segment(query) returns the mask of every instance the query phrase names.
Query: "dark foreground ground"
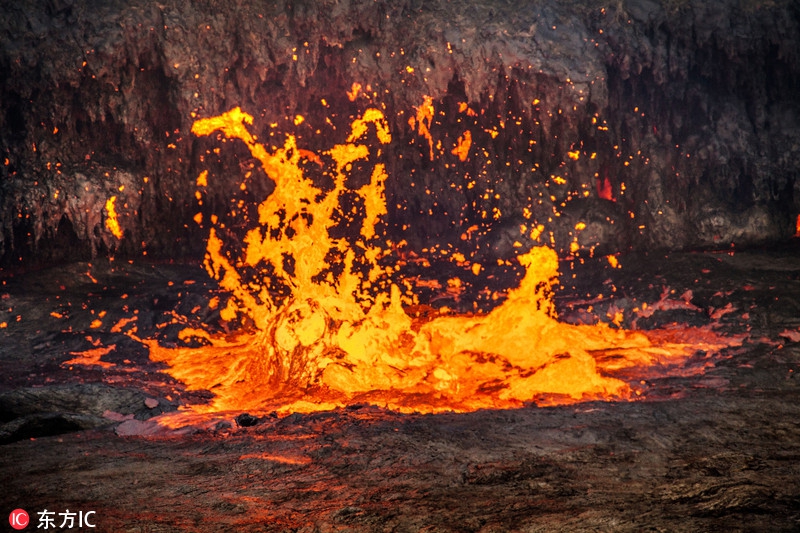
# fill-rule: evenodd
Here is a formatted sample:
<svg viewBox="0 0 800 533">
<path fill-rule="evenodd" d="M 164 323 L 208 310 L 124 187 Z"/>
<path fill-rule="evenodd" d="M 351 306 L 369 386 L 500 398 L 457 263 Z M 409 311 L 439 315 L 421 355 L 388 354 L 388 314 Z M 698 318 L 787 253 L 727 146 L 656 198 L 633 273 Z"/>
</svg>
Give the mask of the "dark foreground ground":
<svg viewBox="0 0 800 533">
<path fill-rule="evenodd" d="M 588 316 L 622 308 L 629 326 L 637 316 L 630 311 L 644 302 L 690 300 L 691 306 L 662 305 L 651 317 L 639 316 L 635 326 L 645 328 L 668 324 L 717 324 L 721 332 L 750 334 L 744 345 L 724 353 L 702 377 L 653 379 L 642 401 L 440 415 L 399 415 L 369 406 L 332 412 L 257 419 L 221 422 L 174 434 L 122 436 L 153 416 L 203 395 L 187 392 L 147 358 L 145 350 L 111 327 L 137 309 L 139 330 L 169 341 L 180 324 L 159 328 L 172 311 L 203 321 L 216 320 L 203 306 L 215 289 L 196 265 L 77 265 L 4 278 L 0 315 L 0 419 L 0 512 L 23 508 L 32 516 L 31 531 L 45 509 L 56 513 L 50 530 L 68 531 L 58 513 L 95 511 L 92 531 L 127 532 L 322 531 L 800 531 L 800 322 L 800 256 L 796 244 L 783 250 L 622 258 L 623 269 L 583 267 L 575 285 L 557 294 L 561 317 L 574 321 Z M 115 347 L 99 359 L 106 367 L 61 364 L 94 345 Z M 600 302 L 586 296 L 600 292 L 607 296 Z"/>
</svg>

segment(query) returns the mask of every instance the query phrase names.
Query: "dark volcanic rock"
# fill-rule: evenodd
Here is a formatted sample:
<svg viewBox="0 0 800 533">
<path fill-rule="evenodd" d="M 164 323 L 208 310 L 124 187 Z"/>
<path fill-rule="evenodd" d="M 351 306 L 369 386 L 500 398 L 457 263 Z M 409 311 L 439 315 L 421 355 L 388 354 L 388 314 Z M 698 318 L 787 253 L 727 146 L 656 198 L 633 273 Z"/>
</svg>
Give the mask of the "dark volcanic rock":
<svg viewBox="0 0 800 533">
<path fill-rule="evenodd" d="M 0 444 L 28 438 L 55 435 L 68 432 L 108 426 L 121 421 L 135 418 L 148 418 L 162 411 L 152 413 L 146 403 L 144 394 L 140 391 L 118 388 L 96 383 L 84 383 L 30 388 L 18 388 L 0 393 Z"/>
<path fill-rule="evenodd" d="M 69 412 L 102 416 L 104 412 L 111 411 L 125 415 L 146 414 L 145 397 L 141 392 L 92 383 L 58 386 L 17 389 L 0 393 L 0 422 L 32 414 L 59 412 Z"/>
<path fill-rule="evenodd" d="M 253 130 L 268 139 L 270 122 L 286 126 L 297 113 L 307 118 L 296 130 L 300 144 L 314 150 L 343 137 L 348 118 L 374 103 L 385 107 L 396 141 L 385 156 L 390 170 L 388 232 L 419 247 L 431 238 L 453 243 L 470 225 L 486 223 L 483 213 L 502 212 L 501 222 L 515 226 L 525 206 L 552 231 L 558 248 L 565 250 L 576 221 L 585 221 L 591 230 L 579 242 L 586 249 L 721 247 L 786 239 L 799 210 L 800 10 L 793 1 L 632 0 L 621 2 L 577 2 L 375 1 L 370 0 L 234 2 L 24 0 L 4 3 L 0 26 L 0 251 L 5 265 L 26 260 L 86 259 L 96 254 L 181 256 L 201 253 L 206 232 L 191 221 L 198 209 L 192 183 L 201 169 L 212 170 L 204 212 L 224 216 L 250 157 L 242 145 L 200 160 L 218 141 L 191 136 L 192 116 L 209 116 L 239 106 L 257 117 Z M 430 134 L 444 144 L 443 156 L 430 162 L 427 142 L 412 131 L 407 120 L 428 94 L 437 108 Z M 124 237 L 117 241 L 104 226 L 106 200 L 115 195 Z M 449 150 L 466 126 L 473 132 L 471 159 L 461 163 Z M 273 185 L 257 170 L 244 201 L 259 201 Z M 587 194 L 586 204 L 556 218 L 551 215 L 571 197 Z M 366 88 L 354 103 L 345 95 L 355 81 Z M 459 115 L 459 102 L 467 102 L 478 116 Z M 467 174 L 476 182 L 472 189 L 460 185 Z M 551 183 L 552 176 L 564 177 L 566 185 Z"/>
</svg>

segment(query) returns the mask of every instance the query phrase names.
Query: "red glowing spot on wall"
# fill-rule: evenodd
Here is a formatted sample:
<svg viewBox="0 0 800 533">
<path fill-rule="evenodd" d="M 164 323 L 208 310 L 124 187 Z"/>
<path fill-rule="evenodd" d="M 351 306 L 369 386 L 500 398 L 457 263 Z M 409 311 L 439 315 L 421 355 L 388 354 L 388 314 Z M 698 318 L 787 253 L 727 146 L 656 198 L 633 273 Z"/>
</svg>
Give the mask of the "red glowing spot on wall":
<svg viewBox="0 0 800 533">
<path fill-rule="evenodd" d="M 597 193 L 598 197 L 607 200 L 612 201 L 616 201 L 614 197 L 611 183 L 608 177 L 600 178 L 598 177 L 596 181 Z"/>
</svg>

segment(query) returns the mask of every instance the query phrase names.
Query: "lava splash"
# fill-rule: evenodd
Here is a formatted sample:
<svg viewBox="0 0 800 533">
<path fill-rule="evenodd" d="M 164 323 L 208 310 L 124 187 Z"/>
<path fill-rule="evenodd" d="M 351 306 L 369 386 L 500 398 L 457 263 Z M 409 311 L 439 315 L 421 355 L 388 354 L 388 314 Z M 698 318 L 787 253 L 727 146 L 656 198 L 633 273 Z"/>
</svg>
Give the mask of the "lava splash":
<svg viewBox="0 0 800 533">
<path fill-rule="evenodd" d="M 179 336 L 202 346 L 167 348 L 145 338 L 151 359 L 167 363 L 169 373 L 190 388 L 213 391 L 212 402 L 188 407 L 197 413 L 236 410 L 276 410 L 280 412 L 306 412 L 367 402 L 401 412 L 468 411 L 485 408 L 514 408 L 530 403 L 568 403 L 590 399 L 632 399 L 642 392 L 612 373 L 625 369 L 676 368 L 699 350 L 716 351 L 727 343 L 714 335 L 688 343 L 668 342 L 603 324 L 573 325 L 559 322 L 552 300 L 552 288 L 558 277 L 558 258 L 554 250 L 542 245 L 516 257 L 525 271 L 519 286 L 510 290 L 505 301 L 487 313 L 413 318 L 406 310 L 417 303 L 413 284 L 394 275 L 399 268 L 387 261 L 393 245 L 379 229 L 387 212 L 385 184 L 389 177 L 381 157 L 392 136 L 383 112 L 373 106 L 352 121 L 346 141 L 318 153 L 298 147 L 296 137 L 288 134 L 282 147 L 267 147 L 250 132 L 254 118 L 237 107 L 221 115 L 195 121 L 192 131 L 196 136 L 218 135 L 221 141 L 242 142 L 276 186 L 260 204 L 240 247 L 224 240 L 224 224 L 212 219 L 205 262 L 206 269 L 231 296 L 220 315 L 225 321 L 251 325 L 227 335 L 186 327 Z M 310 162 L 323 170 L 327 182 L 320 186 L 304 172 Z M 350 174 L 355 164 L 369 168 L 369 179 L 357 184 Z M 197 179 L 199 192 L 208 183 L 205 171 Z"/>
</svg>

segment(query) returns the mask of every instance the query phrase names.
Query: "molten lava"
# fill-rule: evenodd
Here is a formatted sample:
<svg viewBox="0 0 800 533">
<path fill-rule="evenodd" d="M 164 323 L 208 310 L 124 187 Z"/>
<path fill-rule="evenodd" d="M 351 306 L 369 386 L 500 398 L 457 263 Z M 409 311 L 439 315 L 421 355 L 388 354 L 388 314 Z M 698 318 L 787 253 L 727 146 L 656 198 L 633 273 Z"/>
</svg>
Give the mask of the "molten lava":
<svg viewBox="0 0 800 533">
<path fill-rule="evenodd" d="M 106 228 L 118 239 L 120 239 L 124 236 L 118 220 L 118 216 L 116 210 L 116 204 L 117 196 L 112 196 L 106 201 L 105 208 L 107 213 L 107 217 L 105 223 Z"/>
<path fill-rule="evenodd" d="M 394 279 L 398 267 L 382 260 L 390 256 L 392 245 L 378 230 L 387 211 L 385 198 L 386 166 L 380 162 L 384 149 L 393 139 L 383 112 L 371 107 L 353 121 L 346 141 L 318 154 L 298 147 L 295 136 L 287 135 L 283 146 L 270 149 L 249 132 L 254 118 L 237 108 L 219 116 L 198 120 L 191 131 L 198 136 L 217 134 L 243 142 L 276 186 L 260 204 L 238 254 L 219 221 L 210 229 L 205 264 L 207 270 L 231 296 L 221 313 L 223 320 L 251 325 L 225 337 L 199 328 L 185 328 L 180 337 L 204 346 L 167 348 L 152 340 L 142 340 L 149 346 L 151 359 L 168 363 L 169 373 L 192 389 L 210 390 L 215 394 L 210 404 L 190 406 L 196 412 L 243 410 L 313 411 L 366 402 L 404 412 L 432 412 L 519 407 L 527 402 L 566 403 L 589 399 L 634 399 L 640 391 L 610 374 L 624 369 L 677 368 L 698 350 L 716 351 L 726 343 L 715 336 L 689 342 L 655 341 L 643 333 L 626 331 L 605 325 L 571 325 L 559 322 L 550 295 L 558 273 L 557 253 L 546 247 L 535 247 L 517 258 L 526 271 L 518 287 L 510 290 L 504 302 L 486 314 L 439 316 L 427 319 L 413 318 L 405 310 L 418 303 L 412 282 Z M 411 127 L 418 126 L 433 158 L 433 143 L 427 126 L 430 101 L 425 101 Z M 319 186 L 301 170 L 307 162 L 323 166 L 331 184 Z M 355 164 L 370 169 L 368 182 L 358 185 L 349 176 Z M 453 154 L 466 159 L 471 139 L 467 131 Z M 477 263 L 464 269 L 465 275 L 478 275 Z M 199 187 L 211 179 L 205 171 L 197 180 Z M 455 291 L 461 284 L 457 278 L 447 284 Z M 337 230 L 346 219 L 350 233 Z"/>
</svg>

